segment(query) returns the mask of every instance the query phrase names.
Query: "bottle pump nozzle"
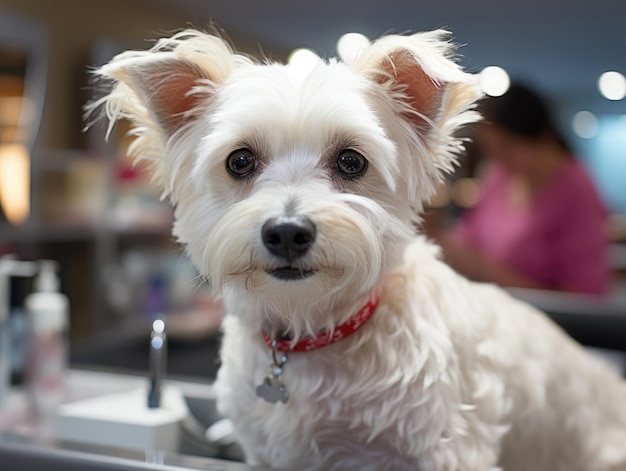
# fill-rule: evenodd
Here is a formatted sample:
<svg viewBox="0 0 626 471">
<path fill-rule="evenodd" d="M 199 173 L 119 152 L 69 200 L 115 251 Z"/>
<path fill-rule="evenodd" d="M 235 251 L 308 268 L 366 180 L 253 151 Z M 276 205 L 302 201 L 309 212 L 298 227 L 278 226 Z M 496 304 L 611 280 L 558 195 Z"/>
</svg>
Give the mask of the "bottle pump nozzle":
<svg viewBox="0 0 626 471">
<path fill-rule="evenodd" d="M 36 292 L 59 292 L 60 288 L 60 281 L 57 274 L 58 264 L 55 260 L 41 260 L 39 263 L 39 273 L 35 279 L 35 283 L 34 287 Z"/>
</svg>

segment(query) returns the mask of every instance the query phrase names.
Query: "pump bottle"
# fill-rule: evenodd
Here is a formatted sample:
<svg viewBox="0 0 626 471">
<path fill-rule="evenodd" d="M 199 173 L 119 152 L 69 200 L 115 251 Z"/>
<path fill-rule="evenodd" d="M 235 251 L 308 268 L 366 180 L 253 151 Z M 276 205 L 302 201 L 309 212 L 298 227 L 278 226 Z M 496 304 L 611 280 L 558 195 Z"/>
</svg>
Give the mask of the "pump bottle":
<svg viewBox="0 0 626 471">
<path fill-rule="evenodd" d="M 53 439 L 57 433 L 58 419 L 57 413 L 65 395 L 65 373 L 67 361 L 67 350 L 66 333 L 68 325 L 69 304 L 67 297 L 60 292 L 60 282 L 56 272 L 56 262 L 46 260 L 40 262 L 40 271 L 35 279 L 34 292 L 26 297 L 24 304 L 29 330 L 27 369 L 27 380 L 29 395 L 38 423 L 38 430 L 42 439 Z"/>
</svg>

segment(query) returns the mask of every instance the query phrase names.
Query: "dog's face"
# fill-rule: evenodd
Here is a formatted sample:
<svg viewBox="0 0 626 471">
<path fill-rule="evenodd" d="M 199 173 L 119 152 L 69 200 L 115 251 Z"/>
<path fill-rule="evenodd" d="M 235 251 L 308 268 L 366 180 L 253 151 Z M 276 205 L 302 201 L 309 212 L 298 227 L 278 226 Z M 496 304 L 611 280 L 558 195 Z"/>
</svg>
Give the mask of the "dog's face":
<svg viewBox="0 0 626 471">
<path fill-rule="evenodd" d="M 137 157 L 152 161 L 156 179 L 175 205 L 175 232 L 201 273 L 216 287 L 225 287 L 270 321 L 280 322 L 296 334 L 320 328 L 312 311 L 328 312 L 328 306 L 348 305 L 370 291 L 398 260 L 412 235 L 416 212 L 431 195 L 441 170 L 449 167 L 459 143 L 450 136 L 457 126 L 474 119 L 474 114 L 466 111 L 478 96 L 476 82 L 445 57 L 448 47 L 439 33 L 383 38 L 362 53 L 356 63 L 322 62 L 309 71 L 289 65 L 259 64 L 232 53 L 220 39 L 194 32 L 187 32 L 161 42 L 150 52 L 121 54 L 100 72 L 118 81 L 112 93 L 103 99 L 110 118 L 129 117 L 135 124 Z M 305 311 L 307 315 L 295 318 L 293 313 Z"/>
</svg>

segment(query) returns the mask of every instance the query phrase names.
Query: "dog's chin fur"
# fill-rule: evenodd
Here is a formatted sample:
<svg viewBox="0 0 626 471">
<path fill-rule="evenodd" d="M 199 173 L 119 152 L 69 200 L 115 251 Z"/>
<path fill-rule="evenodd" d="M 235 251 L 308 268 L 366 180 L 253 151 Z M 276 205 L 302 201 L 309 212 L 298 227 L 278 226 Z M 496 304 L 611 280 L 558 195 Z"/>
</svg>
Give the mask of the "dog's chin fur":
<svg viewBox="0 0 626 471">
<path fill-rule="evenodd" d="M 190 30 L 160 41 L 151 51 L 123 53 L 97 72 L 115 83 L 113 90 L 89 109 L 104 106 L 111 123 L 123 117 L 132 120 L 135 157 L 150 163 L 156 183 L 175 206 L 175 233 L 202 274 L 224 299 L 227 312 L 223 328 L 222 364 L 215 387 L 220 411 L 232 420 L 250 463 L 287 469 L 430 470 L 584 471 L 626 469 L 626 389 L 615 373 L 590 358 L 542 315 L 494 287 L 469 283 L 439 260 L 437 247 L 412 234 L 424 201 L 430 198 L 442 171 L 450 170 L 463 143 L 453 136 L 457 128 L 478 118 L 471 106 L 480 95 L 476 79 L 449 60 L 452 49 L 443 32 L 386 37 L 372 44 L 352 65 L 329 60 L 308 71 L 273 63 L 259 64 L 235 53 L 219 38 Z M 263 341 L 262 331 L 286 333 L 295 339 L 339 326 L 357 312 L 374 290 L 382 295 L 373 318 L 348 338 L 311 352 L 289 354 L 282 379 L 290 397 L 286 404 L 267 404 L 254 393 L 268 373 L 272 355 Z M 269 219 L 283 217 L 306 218 L 315 225 L 316 239 L 304 256 L 287 262 L 269 252 L 262 242 L 261 229 Z M 257 158 L 256 171 L 239 179 L 227 171 L 227 158 L 234 150 L 248 148 Z M 338 171 L 337 157 L 344 148 L 358 152 L 369 162 L 364 174 L 351 178 Z M 283 280 L 274 271 L 286 267 L 302 271 L 303 277 Z"/>
</svg>

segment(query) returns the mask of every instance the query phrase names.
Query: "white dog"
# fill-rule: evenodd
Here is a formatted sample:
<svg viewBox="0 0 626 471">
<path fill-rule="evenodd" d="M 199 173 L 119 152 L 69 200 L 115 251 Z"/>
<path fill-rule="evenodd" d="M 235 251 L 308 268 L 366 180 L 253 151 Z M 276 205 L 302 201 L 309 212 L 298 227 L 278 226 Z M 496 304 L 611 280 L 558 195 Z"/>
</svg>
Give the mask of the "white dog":
<svg viewBox="0 0 626 471">
<path fill-rule="evenodd" d="M 588 355 L 540 313 L 493 286 L 468 282 L 440 260 L 438 247 L 413 234 L 416 217 L 444 171 L 450 170 L 462 143 L 453 136 L 458 127 L 479 118 L 471 108 L 480 95 L 475 76 L 465 73 L 449 58 L 453 50 L 442 31 L 380 38 L 349 64 L 331 59 L 307 70 L 290 65 L 257 62 L 234 52 L 221 38 L 194 31 L 186 31 L 158 42 L 150 51 L 121 53 L 97 73 L 116 85 L 92 110 L 103 104 L 111 124 L 124 117 L 133 123 L 135 158 L 150 162 L 158 185 L 175 206 L 175 233 L 202 274 L 223 296 L 228 313 L 223 324 L 222 366 L 215 386 L 220 411 L 232 420 L 249 463 L 284 469 L 353 470 L 407 470 L 606 471 L 626 470 L 626 388 L 617 375 Z"/>
</svg>

